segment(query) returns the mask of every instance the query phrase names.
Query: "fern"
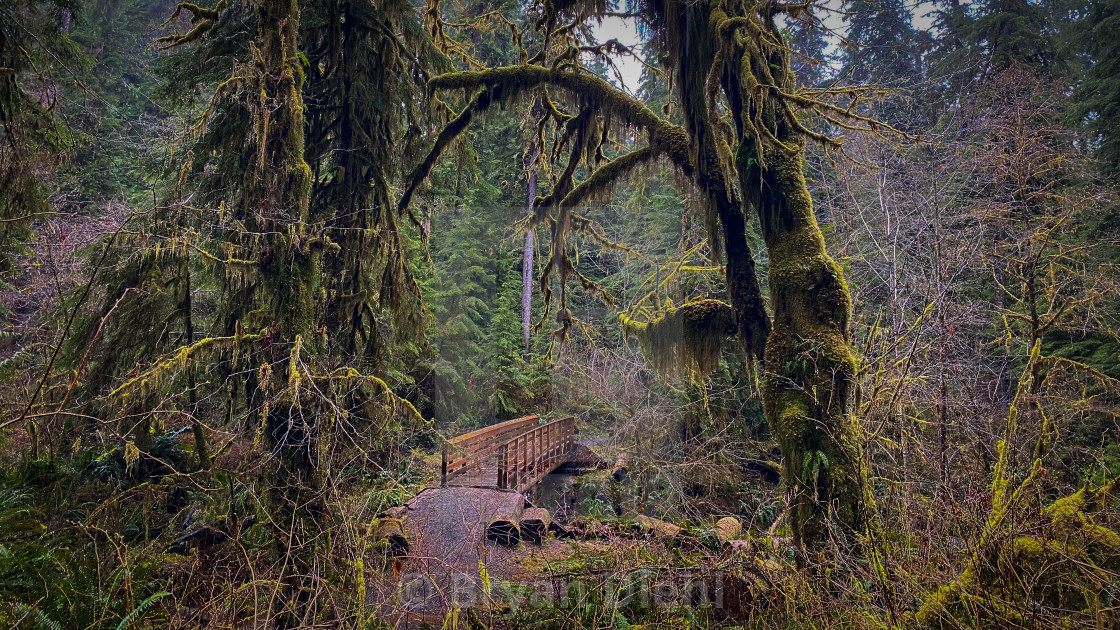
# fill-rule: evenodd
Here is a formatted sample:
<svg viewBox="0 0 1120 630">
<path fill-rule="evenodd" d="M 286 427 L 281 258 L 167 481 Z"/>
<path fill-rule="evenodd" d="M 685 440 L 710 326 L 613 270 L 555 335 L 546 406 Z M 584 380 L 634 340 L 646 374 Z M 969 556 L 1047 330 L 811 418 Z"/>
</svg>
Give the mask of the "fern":
<svg viewBox="0 0 1120 630">
<path fill-rule="evenodd" d="M 41 609 L 30 607 L 21 603 L 14 604 L 15 612 L 24 619 L 30 619 L 37 627 L 49 630 L 63 630 L 63 626 L 49 618 Z M 17 623 L 16 625 L 22 625 Z"/>
<path fill-rule="evenodd" d="M 142 618 L 143 614 L 150 608 L 155 601 L 171 594 L 170 593 L 161 591 L 154 594 L 141 601 L 136 607 L 125 616 L 117 626 L 117 630 L 125 630 L 133 620 Z"/>
</svg>

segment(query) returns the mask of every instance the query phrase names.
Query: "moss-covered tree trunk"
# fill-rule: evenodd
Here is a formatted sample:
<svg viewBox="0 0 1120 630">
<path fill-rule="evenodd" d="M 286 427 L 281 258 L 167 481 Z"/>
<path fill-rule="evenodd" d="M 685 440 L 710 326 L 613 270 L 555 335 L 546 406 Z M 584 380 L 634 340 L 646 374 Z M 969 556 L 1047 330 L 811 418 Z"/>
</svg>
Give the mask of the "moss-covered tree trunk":
<svg viewBox="0 0 1120 630">
<path fill-rule="evenodd" d="M 763 355 L 765 375 L 762 397 L 768 421 L 783 453 L 784 477 L 790 494 L 789 515 L 796 542 L 809 545 L 825 540 L 829 516 L 843 528 L 861 530 L 863 495 L 859 449 L 849 411 L 856 365 L 849 345 L 850 296 L 839 266 L 828 256 L 803 173 L 805 128 L 797 123 L 793 109 L 771 95 L 779 90 L 790 92 L 796 87 L 786 48 L 769 43 L 783 41 L 771 13 L 753 24 L 771 35 L 757 39 L 739 34 L 725 4 L 716 0 L 709 2 L 666 2 L 664 12 L 667 41 L 678 48 L 678 90 L 687 127 L 697 147 L 697 180 L 713 199 L 723 238 L 728 293 L 746 352 Z M 746 224 L 741 199 L 758 213 L 769 257 L 769 291 L 771 320 L 747 287 L 754 281 L 754 261 L 746 240 Z M 717 76 L 734 115 L 734 165 L 718 129 L 720 124 L 713 100 Z M 738 190 L 722 184 L 726 173 L 738 174 Z M 774 86 L 759 90 L 760 83 Z"/>
<path fill-rule="evenodd" d="M 772 329 L 766 345 L 763 401 L 765 412 L 783 454 L 783 475 L 790 495 L 789 516 L 796 542 L 806 545 L 826 539 L 826 520 L 831 516 L 836 523 L 859 533 L 863 522 L 863 486 L 859 446 L 850 414 L 856 366 L 849 342 L 851 299 L 840 268 L 827 252 L 803 173 L 803 147 L 797 139 L 783 138 L 797 147 L 795 154 L 777 150 L 765 154 L 765 168 L 746 164 L 753 153 L 747 144 L 740 151 L 740 166 L 745 186 L 757 192 L 754 196 L 770 260 L 769 290 L 773 315 Z"/>
<path fill-rule="evenodd" d="M 732 35 L 726 42 L 740 61 L 725 75 L 724 84 L 735 114 L 737 143 L 734 159 L 740 191 L 747 205 L 757 211 L 770 265 L 768 277 L 771 325 L 765 348 L 763 402 L 766 417 L 783 455 L 783 475 L 789 497 L 788 514 L 796 543 L 810 547 L 827 539 L 830 521 L 848 540 L 863 534 L 865 487 L 860 446 L 851 414 L 857 366 L 850 345 L 851 298 L 840 267 L 828 254 L 804 175 L 804 144 L 813 133 L 804 126 L 788 99 L 771 97 L 776 92 L 794 94 L 796 83 L 786 47 Z M 713 33 L 726 33 L 731 20 L 719 10 L 713 12 Z M 764 15 L 759 25 L 777 41 L 783 41 L 772 15 Z M 796 105 L 812 107 L 812 100 L 800 100 Z M 759 90 L 760 83 L 773 87 Z"/>
</svg>

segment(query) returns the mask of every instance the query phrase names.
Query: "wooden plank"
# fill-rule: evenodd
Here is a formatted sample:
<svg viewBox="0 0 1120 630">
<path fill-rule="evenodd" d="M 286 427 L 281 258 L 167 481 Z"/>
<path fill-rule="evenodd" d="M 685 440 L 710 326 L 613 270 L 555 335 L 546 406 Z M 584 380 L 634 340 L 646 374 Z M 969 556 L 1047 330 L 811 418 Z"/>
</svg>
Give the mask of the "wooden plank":
<svg viewBox="0 0 1120 630">
<path fill-rule="evenodd" d="M 450 442 L 457 445 L 471 445 L 494 434 L 509 432 L 522 432 L 526 426 L 536 426 L 539 422 L 539 416 L 534 415 L 508 421 L 480 429 L 452 438 Z"/>
</svg>

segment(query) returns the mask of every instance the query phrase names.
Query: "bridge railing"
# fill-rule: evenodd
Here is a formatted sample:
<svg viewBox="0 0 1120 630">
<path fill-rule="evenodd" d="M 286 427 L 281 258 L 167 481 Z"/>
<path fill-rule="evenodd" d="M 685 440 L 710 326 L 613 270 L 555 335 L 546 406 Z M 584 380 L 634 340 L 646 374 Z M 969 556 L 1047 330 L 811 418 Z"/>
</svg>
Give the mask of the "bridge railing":
<svg viewBox="0 0 1120 630">
<path fill-rule="evenodd" d="M 479 482 L 483 485 L 495 484 L 502 489 L 513 488 L 524 492 L 563 462 L 574 445 L 575 424 L 572 416 L 539 425 L 539 417 L 534 415 L 502 423 L 459 436 L 445 443 L 442 451 L 441 486 L 456 478 L 476 472 L 486 477 Z"/>
<path fill-rule="evenodd" d="M 524 492 L 539 482 L 542 478 L 564 462 L 574 446 L 575 424 L 575 417 L 565 417 L 534 428 L 516 437 L 499 449 L 497 479 L 498 487 L 503 489 L 512 488 Z"/>
</svg>

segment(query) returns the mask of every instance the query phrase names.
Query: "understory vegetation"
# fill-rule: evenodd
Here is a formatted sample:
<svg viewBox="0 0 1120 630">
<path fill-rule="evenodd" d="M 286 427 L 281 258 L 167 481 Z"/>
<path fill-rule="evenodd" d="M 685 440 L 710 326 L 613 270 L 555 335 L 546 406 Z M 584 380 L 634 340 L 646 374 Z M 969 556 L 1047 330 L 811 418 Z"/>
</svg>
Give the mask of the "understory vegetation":
<svg viewBox="0 0 1120 630">
<path fill-rule="evenodd" d="M 10 0 L 0 4 L 0 624 L 15 628 L 1114 628 L 1120 622 L 1120 0 L 805 0 L 488 0 L 478 3 L 420 0 Z M 579 474 L 525 497 L 550 509 L 553 526 L 543 545 L 471 546 L 483 595 L 436 608 L 405 609 L 403 584 L 419 562 L 395 547 L 412 525 L 395 510 L 440 482 L 441 453 L 453 437 L 526 415 L 575 419 Z"/>
</svg>

